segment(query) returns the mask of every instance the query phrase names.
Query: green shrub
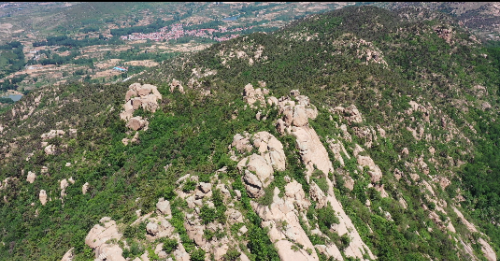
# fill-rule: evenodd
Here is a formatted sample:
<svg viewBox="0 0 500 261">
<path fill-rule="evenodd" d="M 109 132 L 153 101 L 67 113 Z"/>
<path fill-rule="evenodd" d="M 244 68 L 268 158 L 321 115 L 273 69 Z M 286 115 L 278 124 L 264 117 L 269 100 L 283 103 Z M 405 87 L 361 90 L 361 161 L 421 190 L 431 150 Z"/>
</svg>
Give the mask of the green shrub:
<svg viewBox="0 0 500 261">
<path fill-rule="evenodd" d="M 194 181 L 190 179 L 188 179 L 185 183 L 182 189 L 185 193 L 187 193 L 194 190 L 196 187 L 197 183 Z"/>
<path fill-rule="evenodd" d="M 223 260 L 228 261 L 237 261 L 241 254 L 237 249 L 232 248 L 230 249 L 229 249 L 223 257 Z"/>
<path fill-rule="evenodd" d="M 197 248 L 191 253 L 190 258 L 191 261 L 204 261 L 205 259 L 205 251 L 203 249 L 199 248 Z"/>
<path fill-rule="evenodd" d="M 163 243 L 163 250 L 168 254 L 177 249 L 178 244 L 177 239 L 173 238 L 171 239 L 167 238 L 163 238 L 161 242 Z"/>
<path fill-rule="evenodd" d="M 203 205 L 200 212 L 200 216 L 202 220 L 203 224 L 207 224 L 214 221 L 217 217 L 217 214 L 216 209 L 210 207 L 206 205 Z"/>
<path fill-rule="evenodd" d="M 319 226 L 321 231 L 329 231 L 331 225 L 335 224 L 339 224 L 339 220 L 335 212 L 329 203 L 328 204 L 328 205 L 320 209 L 317 209 L 317 217 Z"/>
</svg>

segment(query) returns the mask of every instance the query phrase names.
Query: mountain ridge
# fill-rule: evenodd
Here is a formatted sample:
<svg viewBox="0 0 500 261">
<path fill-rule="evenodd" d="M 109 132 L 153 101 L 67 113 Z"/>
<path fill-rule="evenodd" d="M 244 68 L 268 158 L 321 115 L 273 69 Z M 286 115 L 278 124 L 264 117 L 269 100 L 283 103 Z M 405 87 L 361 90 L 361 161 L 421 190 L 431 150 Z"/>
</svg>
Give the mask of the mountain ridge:
<svg viewBox="0 0 500 261">
<path fill-rule="evenodd" d="M 12 261 L 25 258 L 58 259 L 66 252 L 77 261 L 104 257 L 110 260 L 152 260 L 173 257 L 177 260 L 235 259 L 272 260 L 300 257 L 305 260 L 394 259 L 495 259 L 499 243 L 493 216 L 474 217 L 472 224 L 468 208 L 487 209 L 495 199 L 493 190 L 471 176 L 476 169 L 494 185 L 495 162 L 486 148 L 496 141 L 495 121 L 498 110 L 498 76 L 494 51 L 487 51 L 465 31 L 441 15 L 424 22 L 407 20 L 405 15 L 418 15 L 418 10 L 408 9 L 397 12 L 367 6 L 346 8 L 321 15 L 310 16 L 274 33 L 248 35 L 217 44 L 195 54 L 179 56 L 129 80 L 136 83 L 67 85 L 32 91 L 0 118 L 2 181 L 2 228 L 3 256 Z M 19 243 L 26 242 L 32 249 L 42 246 L 57 249 L 57 257 L 47 250 L 33 251 Z M 56 247 L 51 239 L 61 238 L 65 248 Z M 463 190 L 474 183 L 475 190 Z"/>
</svg>

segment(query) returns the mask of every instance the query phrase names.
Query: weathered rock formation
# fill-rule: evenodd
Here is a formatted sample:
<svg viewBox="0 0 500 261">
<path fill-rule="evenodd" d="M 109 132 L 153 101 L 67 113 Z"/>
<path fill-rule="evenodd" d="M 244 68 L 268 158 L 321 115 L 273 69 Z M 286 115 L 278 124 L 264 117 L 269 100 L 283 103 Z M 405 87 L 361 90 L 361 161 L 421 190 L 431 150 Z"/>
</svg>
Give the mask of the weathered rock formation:
<svg viewBox="0 0 500 261">
<path fill-rule="evenodd" d="M 106 243 L 109 241 L 114 239 L 119 241 L 123 235 L 119 232 L 115 221 L 108 217 L 104 217 L 100 220 L 100 224 L 96 224 L 90 231 L 86 237 L 85 242 L 88 246 L 94 250 L 95 257 L 101 260 L 126 261 L 122 256 L 122 250 L 119 245 L 112 243 Z"/>
<path fill-rule="evenodd" d="M 133 118 L 134 111 L 142 107 L 144 111 L 155 112 L 159 106 L 156 100 L 161 100 L 162 96 L 154 85 L 146 84 L 142 85 L 138 83 L 133 83 L 135 84 L 130 85 L 125 97 L 126 102 L 124 106 L 124 110 L 120 114 L 120 118 L 123 120 L 128 121 L 127 126 L 128 127 L 134 130 L 138 130 L 142 128 L 147 125 L 146 121 L 141 118 L 135 117 Z"/>
<path fill-rule="evenodd" d="M 45 190 L 41 190 L 39 194 L 39 199 L 42 205 L 45 205 L 47 201 L 47 195 Z"/>
<path fill-rule="evenodd" d="M 28 171 L 27 180 L 29 183 L 33 183 L 34 182 L 36 178 L 36 174 L 34 172 Z"/>
<path fill-rule="evenodd" d="M 65 134 L 65 132 L 61 130 L 51 130 L 47 133 L 45 133 L 41 135 L 42 140 L 47 140 L 52 139 L 56 137 L 62 138 Z"/>
</svg>

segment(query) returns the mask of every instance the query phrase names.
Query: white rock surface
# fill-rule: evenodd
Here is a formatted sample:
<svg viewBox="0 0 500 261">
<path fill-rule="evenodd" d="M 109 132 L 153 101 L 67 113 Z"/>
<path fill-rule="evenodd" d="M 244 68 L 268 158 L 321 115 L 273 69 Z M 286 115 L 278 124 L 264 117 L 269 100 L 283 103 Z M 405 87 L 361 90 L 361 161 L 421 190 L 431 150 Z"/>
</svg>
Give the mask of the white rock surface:
<svg viewBox="0 0 500 261">
<path fill-rule="evenodd" d="M 27 176 L 27 180 L 29 183 L 33 183 L 34 182 L 36 178 L 36 174 L 33 172 L 29 171 Z"/>
<path fill-rule="evenodd" d="M 45 190 L 41 190 L 39 194 L 39 199 L 42 205 L 45 205 L 47 201 L 47 195 Z"/>
</svg>

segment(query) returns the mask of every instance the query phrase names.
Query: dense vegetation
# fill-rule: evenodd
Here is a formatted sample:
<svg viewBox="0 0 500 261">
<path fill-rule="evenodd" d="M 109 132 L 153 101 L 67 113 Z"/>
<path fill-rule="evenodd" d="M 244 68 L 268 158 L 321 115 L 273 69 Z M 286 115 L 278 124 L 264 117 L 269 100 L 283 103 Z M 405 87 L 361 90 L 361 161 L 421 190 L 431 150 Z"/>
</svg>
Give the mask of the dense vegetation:
<svg viewBox="0 0 500 261">
<path fill-rule="evenodd" d="M 309 192 L 293 137 L 278 135 L 274 123 L 277 111 L 270 109 L 268 121 L 255 121 L 256 109 L 245 108 L 240 94 L 245 84 L 263 81 L 277 98 L 293 89 L 298 89 L 319 107 L 319 117 L 310 123 L 327 146 L 327 137 L 339 137 L 343 133 L 334 125 L 348 124 L 352 141 L 342 140 L 351 155 L 355 144 L 363 145 L 366 141 L 354 134 L 353 127 L 382 126 L 387 132 L 385 139 L 378 133 L 378 141 L 361 153 L 371 156 L 384 175 L 379 185 L 384 185 L 389 197 L 382 197 L 380 192 L 368 186 L 371 178 L 366 170 L 357 169 L 356 158 L 346 158 L 344 167 L 330 155 L 336 171 L 327 177 L 336 183 L 335 193 L 365 242 L 380 260 L 459 260 L 468 255 L 454 241 L 459 239 L 471 244 L 475 255 L 482 256 L 478 239 L 484 235 L 470 233 L 451 208 L 460 193 L 466 200 L 461 203 L 498 252 L 500 244 L 500 231 L 492 221 L 498 222 L 499 153 L 496 149 L 500 136 L 497 113 L 500 78 L 500 47 L 485 48 L 476 43 L 448 17 L 426 13 L 417 21 L 412 20 L 419 12 L 412 9 L 401 10 L 397 13 L 372 7 L 350 7 L 322 15 L 308 17 L 272 34 L 257 33 L 215 45 L 204 51 L 163 61 L 161 67 L 147 72 L 133 80 L 157 85 L 163 97 L 160 109 L 154 113 L 136 112 L 149 118 L 149 130 L 140 133 L 140 143 L 124 146 L 121 140 L 128 136 L 124 122 L 118 118 L 127 85 L 71 84 L 45 92 L 35 113 L 24 119 L 9 112 L 2 115 L 1 123 L 9 127 L 0 140 L 0 147 L 6 146 L 15 138 L 20 145 L 10 158 L 2 155 L 0 180 L 11 177 L 8 190 L 1 190 L 0 229 L 0 255 L 8 260 L 56 260 L 74 246 L 79 260 L 89 260 L 94 256 L 84 242 L 85 235 L 101 217 L 108 216 L 128 225 L 137 218 L 134 211 L 140 208 L 144 214 L 154 210 L 158 197 L 172 201 L 172 224 L 193 260 L 205 255 L 187 235 L 183 223 L 186 213 L 193 212 L 174 193 L 176 180 L 187 173 L 197 175 L 200 181 L 209 182 L 218 168 L 228 166 L 227 173 L 217 177 L 222 180 L 233 180 L 233 189 L 245 190 L 234 162 L 230 160 L 228 146 L 236 133 L 266 131 L 276 136 L 286 148 L 288 169 L 282 173 L 275 173 L 275 179 L 267 189 L 282 188 L 286 174 L 298 181 Z M 244 193 L 237 205 L 248 220 L 245 224 L 249 232 L 240 237 L 252 260 L 277 260 L 278 256 L 257 214 L 252 210 L 249 197 Z M 429 167 L 429 175 L 418 169 L 413 172 L 422 179 L 431 181 L 430 177 L 445 176 L 453 182 L 445 190 L 436 185 L 434 196 L 448 203 L 440 217 L 444 222 L 448 216 L 456 228 L 456 234 L 441 228 L 428 215 L 437 208 L 422 183 L 407 178 L 400 181 L 394 176 L 395 167 L 409 174 L 407 166 L 422 156 Z M 308 220 L 300 220 L 318 227 L 328 238 L 315 236 L 303 225 L 314 244 L 324 244 L 332 240 L 341 250 L 350 244 L 350 237 L 340 237 L 328 228 L 339 222 L 329 205 L 319 210 L 312 206 L 307 212 Z M 57 147 L 57 155 L 44 155 L 39 136 L 58 126 L 58 122 L 80 129 L 77 138 L 55 138 L 47 142 Z M 201 208 L 200 212 L 204 222 L 224 222 L 226 206 L 222 205 L 220 192 L 214 192 L 214 208 Z M 363 123 L 350 123 L 330 111 L 334 106 L 356 104 L 363 116 Z M 186 87 L 195 67 L 218 72 L 198 79 L 201 89 L 210 90 L 213 95 L 203 96 L 198 90 Z M 410 100 L 430 105 L 434 107 L 427 123 L 419 111 L 406 115 Z M 123 231 L 127 238 L 142 243 L 145 225 Z M 22 170 L 40 172 L 43 165 L 49 168 L 48 174 L 38 176 L 35 183 L 27 184 Z M 64 201 L 59 200 L 59 180 L 72 176 L 77 182 L 66 189 Z M 423 126 L 432 139 L 417 139 L 405 128 Z M 182 82 L 188 92 L 169 92 L 169 84 L 174 78 Z M 40 189 L 45 189 L 53 200 L 42 207 L 36 198 Z M 436 32 L 437 27 L 454 28 L 453 38 L 448 41 Z M 137 242 L 124 255 L 133 257 L 145 252 Z M 43 89 L 28 95 L 22 100 L 31 106 Z M 247 57 L 228 59 L 229 53 L 243 50 L 248 53 Z M 352 192 L 344 186 L 346 173 L 354 179 Z M 313 180 L 324 190 L 325 177 L 313 176 Z M 253 57 L 261 45 L 263 53 L 250 65 L 248 57 Z M 83 196 L 80 189 L 86 181 L 90 184 L 90 191 Z M 164 250 L 172 251 L 176 242 L 164 241 Z M 195 182 L 184 184 L 183 191 L 193 191 Z M 476 85 L 484 86 L 486 94 L 478 95 Z M 459 132 L 446 141 L 451 128 L 456 128 Z M 205 238 L 223 237 L 219 234 L 206 232 Z M 238 231 L 244 224 L 234 224 L 230 231 Z M 397 199 L 404 199 L 408 207 L 403 207 Z M 490 108 L 482 109 L 482 102 L 488 102 Z M 258 203 L 267 204 L 270 199 L 265 197 Z M 436 150 L 434 156 L 429 151 L 430 145 Z M 402 155 L 403 148 L 408 148 L 408 155 Z M 238 114 L 237 120 L 231 120 L 236 110 Z M 450 128 L 442 127 L 444 118 Z M 465 101 L 466 107 L 456 102 Z"/>
<path fill-rule="evenodd" d="M 25 57 L 23 51 L 23 46 L 19 41 L 14 41 L 4 45 L 0 45 L 0 79 L 9 74 L 21 70 L 25 65 Z M 14 89 L 13 86 L 16 84 L 11 82 L 9 86 L 8 82 L 5 86 L 2 86 L 1 90 Z"/>
</svg>

